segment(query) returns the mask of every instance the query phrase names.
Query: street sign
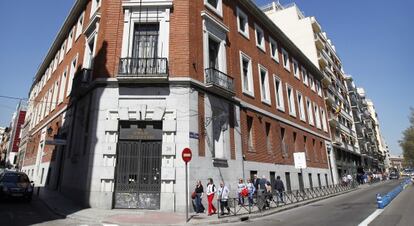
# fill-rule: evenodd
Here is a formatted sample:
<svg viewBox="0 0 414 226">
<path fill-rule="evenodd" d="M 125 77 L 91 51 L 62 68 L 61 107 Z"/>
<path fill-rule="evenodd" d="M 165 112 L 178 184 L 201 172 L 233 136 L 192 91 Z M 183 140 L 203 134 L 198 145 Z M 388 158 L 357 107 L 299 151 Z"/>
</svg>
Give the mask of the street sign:
<svg viewBox="0 0 414 226">
<path fill-rule="evenodd" d="M 52 140 L 47 140 L 45 141 L 45 145 L 57 145 L 55 146 L 60 145 L 66 145 L 66 140 L 64 139 L 56 139 L 56 138 Z"/>
<path fill-rule="evenodd" d="M 191 161 L 192 157 L 192 153 L 190 148 L 184 148 L 182 152 L 182 158 L 183 160 L 186 164 Z"/>
<path fill-rule="evenodd" d="M 294 160 L 295 168 L 298 169 L 305 169 L 307 167 L 306 164 L 306 157 L 305 152 L 297 152 L 292 154 L 294 154 Z"/>
</svg>

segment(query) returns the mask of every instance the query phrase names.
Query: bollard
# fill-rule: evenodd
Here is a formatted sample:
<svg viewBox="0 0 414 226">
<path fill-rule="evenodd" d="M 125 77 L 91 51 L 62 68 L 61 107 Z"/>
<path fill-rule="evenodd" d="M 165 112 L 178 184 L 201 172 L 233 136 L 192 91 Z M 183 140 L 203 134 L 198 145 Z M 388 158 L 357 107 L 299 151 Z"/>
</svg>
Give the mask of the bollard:
<svg viewBox="0 0 414 226">
<path fill-rule="evenodd" d="M 381 209 L 385 208 L 384 207 L 383 201 L 381 195 L 382 194 L 377 194 L 377 198 L 376 196 L 377 200 L 378 208 Z"/>
</svg>

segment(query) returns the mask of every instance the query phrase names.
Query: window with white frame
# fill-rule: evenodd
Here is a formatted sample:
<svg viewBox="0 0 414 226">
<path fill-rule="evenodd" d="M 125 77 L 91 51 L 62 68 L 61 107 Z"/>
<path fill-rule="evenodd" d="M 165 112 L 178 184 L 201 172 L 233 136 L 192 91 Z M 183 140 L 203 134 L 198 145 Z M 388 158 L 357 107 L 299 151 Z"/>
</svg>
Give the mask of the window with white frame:
<svg viewBox="0 0 414 226">
<path fill-rule="evenodd" d="M 289 114 L 295 117 L 296 117 L 296 111 L 295 102 L 294 91 L 292 87 L 290 85 L 286 84 L 288 98 L 288 102 Z"/>
<path fill-rule="evenodd" d="M 265 48 L 265 41 L 263 28 L 262 30 L 256 23 L 255 25 L 255 31 L 256 45 L 258 48 L 264 51 L 266 51 Z"/>
<path fill-rule="evenodd" d="M 242 79 L 242 84 L 243 92 L 252 96 L 254 96 L 253 83 L 252 67 L 252 63 L 251 58 L 242 52 L 240 52 L 240 60 Z"/>
<path fill-rule="evenodd" d="M 327 120 L 325 111 L 322 107 L 320 108 L 322 123 L 322 127 L 323 131 L 328 132 L 327 124 Z"/>
<path fill-rule="evenodd" d="M 75 40 L 79 39 L 78 38 L 82 33 L 83 29 L 84 17 L 84 13 L 83 11 L 79 18 L 77 23 L 76 28 Z"/>
<path fill-rule="evenodd" d="M 271 103 L 269 86 L 268 71 L 267 69 L 260 65 L 259 66 L 259 71 L 260 81 L 261 97 L 261 101 L 270 105 Z"/>
<path fill-rule="evenodd" d="M 297 91 L 297 97 L 299 108 L 299 112 L 300 120 L 305 121 L 306 121 L 305 110 L 304 98 L 302 94 L 301 93 Z"/>
<path fill-rule="evenodd" d="M 59 58 L 59 52 L 57 52 L 54 58 L 53 63 L 53 72 L 57 69 Z"/>
<path fill-rule="evenodd" d="M 101 0 L 92 0 L 91 10 L 90 17 L 92 17 L 99 8 L 101 5 Z"/>
<path fill-rule="evenodd" d="M 312 91 L 316 92 L 315 83 L 313 76 L 309 74 L 309 84 Z"/>
<path fill-rule="evenodd" d="M 62 44 L 60 51 L 59 61 L 59 65 L 63 60 L 65 55 L 65 49 L 66 39 Z"/>
<path fill-rule="evenodd" d="M 237 8 L 237 18 L 238 32 L 240 33 L 247 38 L 249 38 L 249 33 L 248 16 L 239 8 Z"/>
<path fill-rule="evenodd" d="M 284 102 L 283 91 L 283 87 L 282 82 L 280 78 L 276 76 L 274 76 L 275 92 L 276 106 L 278 110 L 285 111 Z"/>
<path fill-rule="evenodd" d="M 270 52 L 271 58 L 277 62 L 278 63 L 279 63 L 278 46 L 276 41 L 271 38 L 269 38 L 270 48 Z"/>
<path fill-rule="evenodd" d="M 222 0 L 204 0 L 204 4 L 214 12 L 218 14 L 220 16 L 222 16 Z"/>
<path fill-rule="evenodd" d="M 53 86 L 49 89 L 48 94 L 47 102 L 46 115 L 48 115 L 50 113 L 52 104 Z"/>
<path fill-rule="evenodd" d="M 297 79 L 300 79 L 299 66 L 298 62 L 296 60 L 292 58 L 293 69 L 294 75 Z"/>
<path fill-rule="evenodd" d="M 248 151 L 253 152 L 255 151 L 254 144 L 253 123 L 253 118 L 249 116 L 247 116 L 247 126 L 248 132 L 247 130 L 248 137 L 247 142 L 248 140 Z"/>
<path fill-rule="evenodd" d="M 282 53 L 283 65 L 286 70 L 290 71 L 290 64 L 289 55 L 287 51 L 282 48 Z"/>
<path fill-rule="evenodd" d="M 56 81 L 53 89 L 52 107 L 51 108 L 52 112 L 54 110 L 58 101 L 58 95 L 59 85 L 59 81 Z"/>
<path fill-rule="evenodd" d="M 68 51 L 72 48 L 73 40 L 73 29 L 72 29 L 69 34 L 68 37 L 67 41 L 67 45 L 66 52 L 70 52 Z"/>
<path fill-rule="evenodd" d="M 313 111 L 312 102 L 308 99 L 310 98 L 306 98 L 306 102 L 308 117 L 308 121 L 310 125 L 314 125 L 314 118 Z"/>
<path fill-rule="evenodd" d="M 77 69 L 77 57 L 75 57 L 72 61 L 70 65 L 70 67 L 69 76 L 67 84 L 68 84 L 67 87 L 67 91 L 66 96 L 69 96 L 71 92 L 73 81 L 73 79 Z"/>
<path fill-rule="evenodd" d="M 302 76 L 302 80 L 305 85 L 308 86 L 309 82 L 308 84 L 308 74 L 305 68 L 303 67 L 301 68 Z"/>
<path fill-rule="evenodd" d="M 203 54 L 204 52 L 204 69 L 210 69 L 205 71 L 207 76 L 214 75 L 215 71 L 217 70 L 223 73 L 227 73 L 226 45 L 226 39 L 228 30 L 224 28 L 210 17 L 205 15 L 204 24 L 204 29 L 203 40 L 204 46 L 203 44 L 204 49 Z"/>
<path fill-rule="evenodd" d="M 60 84 L 59 93 L 58 102 L 59 104 L 62 103 L 64 98 L 66 85 L 67 81 L 67 71 L 68 69 L 66 68 L 61 77 Z"/>
<path fill-rule="evenodd" d="M 320 116 L 318 104 L 317 106 L 315 102 L 314 104 L 314 110 L 315 114 L 316 126 L 318 129 L 321 129 L 321 121 Z"/>
<path fill-rule="evenodd" d="M 322 96 L 322 90 L 321 83 L 319 81 L 315 81 L 316 85 L 317 93 L 321 98 Z"/>
</svg>

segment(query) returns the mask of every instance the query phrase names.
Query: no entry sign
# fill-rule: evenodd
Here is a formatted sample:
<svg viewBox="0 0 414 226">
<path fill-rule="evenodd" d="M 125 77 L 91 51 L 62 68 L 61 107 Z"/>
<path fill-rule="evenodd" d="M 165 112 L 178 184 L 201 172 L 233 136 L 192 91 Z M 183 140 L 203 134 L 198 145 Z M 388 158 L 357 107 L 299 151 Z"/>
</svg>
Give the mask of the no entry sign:
<svg viewBox="0 0 414 226">
<path fill-rule="evenodd" d="M 189 163 L 187 162 L 191 161 L 192 157 L 192 153 L 190 148 L 184 148 L 182 152 L 182 158 L 185 163 Z"/>
</svg>

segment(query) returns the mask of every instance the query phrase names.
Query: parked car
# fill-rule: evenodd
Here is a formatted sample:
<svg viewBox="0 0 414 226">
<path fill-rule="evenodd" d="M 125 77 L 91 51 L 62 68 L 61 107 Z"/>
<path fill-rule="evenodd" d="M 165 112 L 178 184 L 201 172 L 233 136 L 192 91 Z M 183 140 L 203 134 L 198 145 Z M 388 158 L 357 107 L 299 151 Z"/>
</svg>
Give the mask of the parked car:
<svg viewBox="0 0 414 226">
<path fill-rule="evenodd" d="M 11 198 L 21 198 L 29 202 L 31 201 L 33 193 L 33 182 L 29 180 L 28 176 L 25 173 L 21 172 L 5 171 L 0 174 L 0 199 Z"/>
<path fill-rule="evenodd" d="M 390 172 L 389 177 L 389 179 L 399 179 L 399 174 L 397 172 L 393 171 L 394 172 Z"/>
</svg>

